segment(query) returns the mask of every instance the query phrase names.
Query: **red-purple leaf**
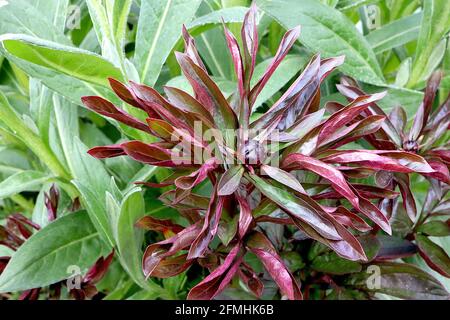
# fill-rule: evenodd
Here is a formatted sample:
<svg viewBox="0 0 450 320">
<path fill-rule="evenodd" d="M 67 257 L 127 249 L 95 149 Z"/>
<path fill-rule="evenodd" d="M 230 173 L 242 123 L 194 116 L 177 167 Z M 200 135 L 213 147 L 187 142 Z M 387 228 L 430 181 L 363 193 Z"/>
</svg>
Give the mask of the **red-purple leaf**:
<svg viewBox="0 0 450 320">
<path fill-rule="evenodd" d="M 217 295 L 224 290 L 236 273 L 237 272 L 242 260 L 242 256 L 240 254 L 240 243 L 233 248 L 227 256 L 223 263 L 216 269 L 212 272 L 202 281 L 193 288 L 190 291 L 187 298 L 190 300 L 206 300 L 214 298 Z"/>
<path fill-rule="evenodd" d="M 417 213 L 417 209 L 414 197 L 411 190 L 410 185 L 410 179 L 408 175 L 406 174 L 396 173 L 395 176 L 395 180 L 398 184 L 403 200 L 403 206 L 405 209 L 408 216 L 411 220 L 411 221 L 415 221 L 415 220 Z"/>
<path fill-rule="evenodd" d="M 393 236 L 388 236 L 378 235 L 377 238 L 380 244 L 380 248 L 375 258 L 377 261 L 392 260 L 404 258 L 412 256 L 417 253 L 417 246 L 412 243 L 411 241 Z"/>
<path fill-rule="evenodd" d="M 95 147 L 89 150 L 88 153 L 94 157 L 99 159 L 116 157 L 119 156 L 126 155 L 126 153 L 123 149 L 121 145 L 111 145 L 109 146 L 105 146 Z"/>
<path fill-rule="evenodd" d="M 170 233 L 176 234 L 182 231 L 183 227 L 177 224 L 174 224 L 171 220 L 167 219 L 166 220 L 158 219 L 154 218 L 150 216 L 146 216 L 142 218 L 135 225 L 139 227 L 147 230 L 151 230 L 160 232 L 164 233 L 165 236 Z"/>
<path fill-rule="evenodd" d="M 274 115 L 283 114 L 283 118 L 278 125 L 276 129 L 284 130 L 289 128 L 300 118 L 308 113 L 307 111 L 314 100 L 314 97 L 319 93 L 320 77 L 319 79 L 320 61 L 320 55 L 316 54 L 311 60 L 297 79 L 275 104 L 262 116 L 251 125 L 255 129 L 262 129 L 270 125 L 274 118 Z"/>
<path fill-rule="evenodd" d="M 181 68 L 184 74 L 189 81 L 197 95 L 198 100 L 211 114 L 214 118 L 218 128 L 222 130 L 229 129 L 233 130 L 237 128 L 237 120 L 234 112 L 218 87 L 204 70 L 193 62 L 186 54 L 176 52 L 176 57 Z"/>
<path fill-rule="evenodd" d="M 221 177 L 218 184 L 218 196 L 224 196 L 233 194 L 238 188 L 242 178 L 244 171 L 244 167 L 240 165 L 235 165 L 228 169 Z"/>
<path fill-rule="evenodd" d="M 204 70 L 206 71 L 207 70 L 201 59 L 200 55 L 198 53 L 195 42 L 194 38 L 190 35 L 185 26 L 184 24 L 182 28 L 182 33 L 185 45 L 185 52 L 192 60 L 195 63 Z"/>
<path fill-rule="evenodd" d="M 423 100 L 417 111 L 414 121 L 409 133 L 409 141 L 416 141 L 419 137 L 426 125 L 431 111 L 433 102 L 440 83 L 442 78 L 442 72 L 435 72 L 428 81 Z"/>
<path fill-rule="evenodd" d="M 291 174 L 279 168 L 274 167 L 266 165 L 262 165 L 261 168 L 261 174 L 266 175 L 273 179 L 274 180 L 279 182 L 289 187 L 298 192 L 306 194 L 306 192 L 298 180 Z"/>
<path fill-rule="evenodd" d="M 296 280 L 277 253 L 275 249 L 268 239 L 261 233 L 255 231 L 249 238 L 246 243 L 246 247 L 259 258 L 268 272 L 277 284 L 280 289 L 282 294 L 291 300 L 301 300 L 303 297 Z"/>
<path fill-rule="evenodd" d="M 361 96 L 355 99 L 351 104 L 330 116 L 330 117 L 324 124 L 319 134 L 318 143 L 326 139 L 338 129 L 347 124 L 351 121 L 363 111 L 369 107 L 372 103 L 381 100 L 386 94 L 386 92 L 382 92 L 367 96 Z"/>
<path fill-rule="evenodd" d="M 237 41 L 233 34 L 229 31 L 224 22 L 223 23 L 224 29 L 227 45 L 231 55 L 236 76 L 237 77 L 238 89 L 241 99 L 243 99 L 247 90 L 244 87 L 244 68 L 241 55 L 239 46 Z"/>
<path fill-rule="evenodd" d="M 152 244 L 147 247 L 143 257 L 142 265 L 145 277 L 151 276 L 154 271 L 162 261 L 166 258 L 174 255 L 181 250 L 182 250 L 191 245 L 191 244 L 197 236 L 200 230 L 199 224 L 195 224 L 186 228 L 167 240 Z"/>
<path fill-rule="evenodd" d="M 254 1 L 249 10 L 245 15 L 241 31 L 241 35 L 243 44 L 245 80 L 244 86 L 246 91 L 250 93 L 250 81 L 255 67 L 257 54 L 258 50 L 258 39 L 257 22 L 256 24 L 257 16 L 257 9 L 256 4 Z"/>
<path fill-rule="evenodd" d="M 188 259 L 193 259 L 203 257 L 205 253 L 208 249 L 208 246 L 215 236 L 217 232 L 219 223 L 222 213 L 225 200 L 225 197 L 217 195 L 215 189 L 209 204 L 208 210 L 205 215 L 202 229 L 195 239 L 190 248 L 188 256 Z"/>
<path fill-rule="evenodd" d="M 170 102 L 179 109 L 183 110 L 183 111 L 192 113 L 200 119 L 201 119 L 203 123 L 210 128 L 215 128 L 214 120 L 208 110 L 198 101 L 187 93 L 177 88 L 172 87 L 164 86 L 164 90 Z"/>
<path fill-rule="evenodd" d="M 321 235 L 325 238 L 335 240 L 341 240 L 342 238 L 330 221 L 322 215 L 323 211 L 318 204 L 319 209 L 310 205 L 310 204 L 306 202 L 304 198 L 300 198 L 285 190 L 274 186 L 263 179 L 253 174 L 247 175 L 246 176 L 255 186 L 259 191 L 274 202 L 288 213 L 297 225 L 299 220 L 309 225 Z"/>
<path fill-rule="evenodd" d="M 251 292 L 258 298 L 260 298 L 262 294 L 264 289 L 264 285 L 263 283 L 255 273 L 252 268 L 243 262 L 242 262 L 241 266 L 238 272 L 240 278 Z"/>
<path fill-rule="evenodd" d="M 244 237 L 247 233 L 250 226 L 253 220 L 253 218 L 251 210 L 250 205 L 247 200 L 247 199 L 239 195 L 236 195 L 236 198 L 239 204 L 240 211 L 238 227 L 238 232 L 240 239 L 244 238 Z"/>
<path fill-rule="evenodd" d="M 273 74 L 288 52 L 298 38 L 300 34 L 300 26 L 290 30 L 284 35 L 277 52 L 275 56 L 261 78 L 255 85 L 252 89 L 250 94 L 249 101 L 250 108 L 252 107 L 258 96 L 263 89 L 267 82 Z"/>
<path fill-rule="evenodd" d="M 282 168 L 293 170 L 305 169 L 313 172 L 326 179 L 331 182 L 334 189 L 341 194 L 346 198 L 352 203 L 354 207 L 359 208 L 358 198 L 352 191 L 349 186 L 345 178 L 341 172 L 335 168 L 317 159 L 300 154 L 292 154 L 282 161 Z"/>
<path fill-rule="evenodd" d="M 105 258 L 102 257 L 97 260 L 95 264 L 87 273 L 83 278 L 83 282 L 91 284 L 95 284 L 101 280 L 105 275 L 113 259 L 114 255 L 114 251 L 113 251 Z"/>
<path fill-rule="evenodd" d="M 215 158 L 207 160 L 198 170 L 186 176 L 178 177 L 175 181 L 175 185 L 179 188 L 186 190 L 190 190 L 205 180 L 210 172 L 217 168 L 217 163 Z"/>
<path fill-rule="evenodd" d="M 430 173 L 434 171 L 426 161 L 421 157 L 415 154 L 409 152 L 399 151 L 360 150 L 359 150 L 347 150 L 343 151 L 330 151 L 327 156 L 321 159 L 322 161 L 330 163 L 350 164 L 358 164 L 372 169 L 406 173 L 418 172 L 421 173 Z"/>
<path fill-rule="evenodd" d="M 150 131 L 146 124 L 137 119 L 115 106 L 110 102 L 100 97 L 94 96 L 86 96 L 81 98 L 84 105 L 88 108 L 100 114 L 110 118 L 114 119 L 123 123 L 129 126 L 145 132 L 150 132 Z"/>
</svg>

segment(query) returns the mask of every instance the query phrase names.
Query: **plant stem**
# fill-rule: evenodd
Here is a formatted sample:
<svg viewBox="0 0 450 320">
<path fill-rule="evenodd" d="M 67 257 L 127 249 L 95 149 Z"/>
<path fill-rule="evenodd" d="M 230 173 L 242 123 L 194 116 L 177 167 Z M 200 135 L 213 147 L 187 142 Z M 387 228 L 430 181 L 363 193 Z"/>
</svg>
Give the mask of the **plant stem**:
<svg viewBox="0 0 450 320">
<path fill-rule="evenodd" d="M 6 125 L 9 129 L 13 131 L 34 154 L 57 176 L 70 182 L 71 176 L 59 161 L 47 145 L 33 132 L 21 120 L 16 112 L 11 106 L 3 93 L 0 93 L 0 118 Z"/>
<path fill-rule="evenodd" d="M 24 209 L 30 212 L 32 212 L 34 208 L 34 204 L 26 199 L 26 198 L 19 194 L 17 194 L 12 196 L 9 198 Z"/>
</svg>

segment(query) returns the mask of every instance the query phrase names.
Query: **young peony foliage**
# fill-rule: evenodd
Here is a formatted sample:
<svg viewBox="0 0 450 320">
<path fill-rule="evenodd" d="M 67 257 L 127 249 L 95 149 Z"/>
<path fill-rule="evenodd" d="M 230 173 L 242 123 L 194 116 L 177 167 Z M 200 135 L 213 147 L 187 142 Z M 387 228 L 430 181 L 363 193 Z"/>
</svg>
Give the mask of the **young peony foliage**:
<svg viewBox="0 0 450 320">
<path fill-rule="evenodd" d="M 84 105 L 94 111 L 158 138 L 156 142 L 129 141 L 113 145 L 95 147 L 88 152 L 97 159 L 125 156 L 149 165 L 170 168 L 174 174 L 159 183 L 147 183 L 150 187 L 173 186 L 171 190 L 161 196 L 163 202 L 179 211 L 189 223 L 185 226 L 148 216 L 139 221 L 140 226 L 163 233 L 165 240 L 148 245 L 143 258 L 143 271 L 147 277 L 167 278 L 177 275 L 196 263 L 209 270 L 210 274 L 189 291 L 188 299 L 211 299 L 223 291 L 234 277 L 239 277 L 253 294 L 260 298 L 263 291 L 263 284 L 245 258 L 250 252 L 257 257 L 278 286 L 282 295 L 289 299 L 302 299 L 300 283 L 290 271 L 261 227 L 261 222 L 295 226 L 307 237 L 324 244 L 345 259 L 367 261 L 366 253 L 358 238 L 361 233 L 381 229 L 390 235 L 391 229 L 388 218 L 372 200 L 394 199 L 398 195 L 393 188 L 363 184 L 357 180 L 375 172 L 385 172 L 403 178 L 414 171 L 429 176 L 436 175 L 438 167 L 411 150 L 393 147 L 391 143 L 376 143 L 373 150 L 341 150 L 342 146 L 361 138 L 376 142 L 377 136 L 386 141 L 386 129 L 392 129 L 385 115 L 371 111 L 384 96 L 385 92 L 368 95 L 344 83 L 339 89 L 350 99 L 347 106 L 329 102 L 325 108 L 320 108 L 320 86 L 323 80 L 345 60 L 343 56 L 321 60 L 319 53 L 313 56 L 300 75 L 268 111 L 254 121 L 250 121 L 256 99 L 300 35 L 300 26 L 288 31 L 284 36 L 275 56 L 261 78 L 252 87 L 251 82 L 258 52 L 257 11 L 254 5 L 246 14 L 241 32 L 242 46 L 224 25 L 225 37 L 232 59 L 237 80 L 237 91 L 227 99 L 210 76 L 196 48 L 194 39 L 183 29 L 185 51 L 174 53 L 182 71 L 195 92 L 194 96 L 174 87 L 164 87 L 164 95 L 150 87 L 130 81 L 127 85 L 110 78 L 111 87 L 120 99 L 147 114 L 146 122 L 139 120 L 103 98 L 92 96 L 83 98 Z M 205 198 L 193 191 L 202 183 L 211 183 L 211 195 Z M 332 112 L 329 117 L 324 117 L 326 109 Z"/>
</svg>

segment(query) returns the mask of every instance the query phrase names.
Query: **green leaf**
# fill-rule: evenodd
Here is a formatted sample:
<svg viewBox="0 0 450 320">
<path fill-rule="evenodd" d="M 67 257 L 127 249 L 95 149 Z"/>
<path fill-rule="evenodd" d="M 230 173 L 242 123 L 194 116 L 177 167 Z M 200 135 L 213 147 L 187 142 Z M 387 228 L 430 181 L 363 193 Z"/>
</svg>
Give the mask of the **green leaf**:
<svg viewBox="0 0 450 320">
<path fill-rule="evenodd" d="M 182 25 L 188 23 L 194 15 L 201 1 L 195 0 L 187 2 L 183 0 L 164 0 L 160 1 L 142 0 L 138 25 L 134 60 L 136 67 L 140 72 L 141 82 L 151 86 L 155 84 L 164 63 L 181 35 Z"/>
<path fill-rule="evenodd" d="M 340 257 L 334 252 L 330 252 L 330 253 L 318 256 L 312 261 L 311 268 L 317 271 L 331 274 L 342 275 L 359 272 L 362 270 L 361 264 L 357 262 L 344 259 Z"/>
<path fill-rule="evenodd" d="M 349 279 L 346 281 L 347 285 L 356 287 L 365 291 L 369 291 L 381 293 L 405 299 L 432 300 L 448 300 L 449 294 L 438 280 L 429 274 L 423 271 L 419 268 L 413 265 L 401 263 L 379 263 L 375 265 L 369 265 L 366 270 L 356 274 L 351 275 Z"/>
<path fill-rule="evenodd" d="M 102 57 L 88 51 L 58 44 L 58 43 L 42 40 L 22 35 L 7 35 L 0 38 L 4 49 L 10 54 L 27 61 L 72 77 L 94 84 L 109 87 L 108 76 L 122 81 L 123 78 L 119 70 L 113 65 Z"/>
<path fill-rule="evenodd" d="M 450 227 L 446 222 L 435 220 L 437 221 L 431 221 L 424 224 L 420 226 L 417 230 L 418 231 L 425 234 L 430 236 L 441 237 L 445 237 L 450 235 Z"/>
<path fill-rule="evenodd" d="M 56 41 L 60 43 L 69 44 L 68 40 L 64 35 L 64 25 L 68 0 L 37 1 L 21 0 L 9 0 L 8 3 L 0 7 L 0 34 L 14 33 L 19 34 L 24 34 L 44 39 Z"/>
<path fill-rule="evenodd" d="M 36 171 L 22 171 L 24 172 L 19 172 L 9 177 L 0 183 L 0 199 L 8 197 L 24 191 L 34 191 L 39 190 L 40 186 L 51 178 L 47 173 L 40 172 Z"/>
<path fill-rule="evenodd" d="M 431 268 L 443 275 L 450 278 L 450 259 L 449 255 L 445 251 L 445 250 L 433 242 L 427 237 L 422 235 L 416 235 L 416 242 L 419 248 L 419 252 L 422 257 Z"/>
<path fill-rule="evenodd" d="M 404 87 L 407 83 L 410 75 L 411 69 L 411 61 L 412 61 L 410 57 L 408 57 L 408 58 L 402 61 L 398 70 L 395 81 L 395 85 L 399 87 Z"/>
<path fill-rule="evenodd" d="M 8 247 L 4 246 L 5 245 L 0 245 L 0 257 L 9 257 L 13 255 L 14 253 L 14 251 Z"/>
<path fill-rule="evenodd" d="M 225 23 L 240 23 L 244 21 L 244 17 L 248 10 L 248 8 L 244 7 L 232 7 L 230 8 L 224 8 L 210 12 L 199 17 L 188 23 L 186 27 L 192 35 L 196 35 L 207 30 L 208 29 L 214 27 L 215 25 L 222 24 L 222 18 Z"/>
<path fill-rule="evenodd" d="M 58 160 L 46 144 L 42 140 L 42 139 L 29 129 L 9 103 L 7 99 L 0 90 L 0 118 L 2 121 L 10 130 L 14 132 L 17 137 L 21 139 L 28 148 L 35 153 L 40 160 L 47 165 L 50 170 L 56 175 L 62 178 L 66 179 L 70 178 L 65 169 Z"/>
<path fill-rule="evenodd" d="M 117 223 L 115 227 L 115 236 L 122 266 L 125 268 L 132 279 L 143 288 L 148 288 L 148 284 L 144 277 L 141 265 L 142 254 L 141 250 L 144 233 L 143 230 L 135 226 L 136 222 L 145 215 L 145 203 L 140 188 L 136 188 L 129 193 L 123 200 L 120 208 L 120 212 L 117 218 Z"/>
<path fill-rule="evenodd" d="M 420 28 L 420 23 L 422 18 L 422 14 L 421 12 L 395 21 L 371 32 L 366 37 L 366 39 L 371 46 L 376 55 L 383 52 L 406 44 L 417 39 Z"/>
<path fill-rule="evenodd" d="M 323 57 L 331 57 L 346 54 L 345 64 L 340 67 L 341 71 L 356 78 L 357 79 L 371 84 L 380 85 L 384 84 L 384 79 L 381 70 L 374 53 L 370 46 L 351 21 L 344 15 L 338 11 L 314 0 L 303 0 L 301 6 L 294 0 L 257 0 L 256 2 L 261 9 L 276 20 L 283 26 L 290 29 L 295 27 L 301 24 L 302 29 L 300 37 L 300 42 L 311 49 L 320 52 Z"/>
<path fill-rule="evenodd" d="M 414 87 L 426 78 L 427 71 L 427 67 L 431 55 L 440 42 L 442 38 L 450 29 L 450 1 L 446 0 L 430 0 L 424 1 L 423 12 L 423 16 L 413 64 L 413 67 L 408 87 Z"/>
<path fill-rule="evenodd" d="M 67 163 L 73 179 L 72 183 L 76 186 L 82 196 L 82 202 L 84 203 L 94 225 L 100 233 L 104 240 L 112 246 L 114 243 L 111 228 L 108 219 L 108 215 L 106 211 L 106 204 L 105 199 L 109 186 L 110 178 L 104 166 L 100 160 L 94 158 L 87 153 L 87 147 L 78 139 L 78 121 L 76 107 L 64 100 L 58 97 L 54 99 L 54 109 L 56 120 L 57 129 Z"/>
<path fill-rule="evenodd" d="M 64 34 L 67 11 L 69 3 L 69 0 L 54 0 L 50 1 L 32 1 L 33 4 L 39 12 L 41 16 L 45 17 L 47 21 L 51 22 L 56 29 L 62 34 Z M 24 1 L 20 0 L 18 1 L 13 1 L 15 2 Z"/>
<path fill-rule="evenodd" d="M 102 47 L 102 55 L 113 62 L 118 67 L 125 71 L 125 57 L 124 50 L 125 38 L 127 27 L 128 15 L 132 4 L 132 0 L 117 0 L 109 1 L 104 5 L 102 0 L 87 0 L 87 3 L 98 41 Z"/>
<path fill-rule="evenodd" d="M 235 78 L 235 74 L 233 70 L 233 65 L 226 42 L 224 32 L 221 26 L 217 26 L 214 28 L 203 32 L 195 39 L 197 48 L 205 64 L 210 71 L 211 75 L 225 79 L 232 80 Z M 200 15 L 206 16 L 215 14 L 215 12 L 221 12 L 222 8 L 222 4 L 220 2 L 216 2 L 212 0 L 202 1 L 197 14 Z"/>
<path fill-rule="evenodd" d="M 8 292 L 26 290 L 49 285 L 68 278 L 73 275 L 67 270 L 71 266 L 78 266 L 83 274 L 88 268 L 94 264 L 97 259 L 105 253 L 104 247 L 98 233 L 92 225 L 86 212 L 81 211 L 60 218 L 50 224 L 35 234 L 24 243 L 14 255 L 4 271 L 0 277 L 0 292 Z"/>
</svg>

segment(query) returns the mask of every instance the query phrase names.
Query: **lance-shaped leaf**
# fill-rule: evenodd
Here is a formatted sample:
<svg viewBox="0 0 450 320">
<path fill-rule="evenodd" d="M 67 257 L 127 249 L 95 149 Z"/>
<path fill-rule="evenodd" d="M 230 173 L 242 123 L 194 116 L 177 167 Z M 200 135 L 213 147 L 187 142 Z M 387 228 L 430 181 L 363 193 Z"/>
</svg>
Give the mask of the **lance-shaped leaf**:
<svg viewBox="0 0 450 320">
<path fill-rule="evenodd" d="M 238 271 L 239 276 L 240 278 L 251 292 L 259 299 L 262 295 L 264 289 L 264 285 L 263 283 L 255 273 L 251 267 L 243 262 L 240 267 Z"/>
<path fill-rule="evenodd" d="M 346 208 L 342 206 L 336 207 L 338 208 L 333 207 L 329 207 L 321 206 L 325 211 L 329 213 L 340 223 L 345 226 L 350 227 L 354 229 L 362 232 L 366 232 L 372 229 L 364 220 L 354 213 L 353 213 Z"/>
<path fill-rule="evenodd" d="M 253 174 L 247 174 L 246 176 L 255 186 L 259 191 L 274 202 L 288 213 L 294 221 L 300 220 L 309 225 L 325 238 L 335 240 L 341 240 L 342 238 L 330 221 L 322 216 L 319 212 L 304 201 L 285 190 L 274 186 L 263 179 Z"/>
<path fill-rule="evenodd" d="M 206 71 L 207 70 L 197 50 L 194 38 L 190 35 L 185 25 L 183 25 L 182 30 L 182 34 L 185 46 L 185 52 L 192 60 L 194 62 L 204 70 Z"/>
<path fill-rule="evenodd" d="M 415 221 L 415 218 L 417 214 L 417 209 L 414 196 L 411 190 L 410 182 L 410 178 L 407 174 L 397 173 L 395 175 L 395 180 L 398 184 L 403 200 L 403 206 L 405 209 L 407 214 L 411 220 L 411 221 Z"/>
<path fill-rule="evenodd" d="M 203 257 L 205 253 L 208 249 L 208 246 L 215 236 L 217 232 L 219 223 L 222 213 L 225 200 L 225 197 L 217 195 L 217 190 L 214 190 L 211 200 L 209 204 L 208 211 L 206 212 L 202 229 L 195 239 L 190 248 L 188 256 L 188 259 L 193 259 Z"/>
<path fill-rule="evenodd" d="M 257 16 L 257 8 L 255 3 L 253 3 L 248 11 L 245 15 L 241 31 L 241 36 L 243 44 L 244 69 L 245 73 L 245 82 L 244 86 L 246 91 L 250 93 L 250 82 L 254 71 L 258 49 L 258 41 Z"/>
<path fill-rule="evenodd" d="M 175 181 L 175 185 L 179 188 L 186 190 L 190 190 L 205 180 L 210 172 L 214 170 L 217 166 L 216 158 L 212 158 L 207 160 L 198 170 L 186 176 L 178 177 Z"/>
<path fill-rule="evenodd" d="M 239 46 L 237 40 L 228 28 L 226 28 L 225 23 L 223 23 L 224 27 L 225 36 L 228 48 L 230 52 L 232 59 L 235 72 L 237 78 L 238 88 L 239 93 L 241 98 L 243 98 L 245 94 L 246 89 L 244 87 L 245 76 L 244 73 L 244 68 Z"/>
<path fill-rule="evenodd" d="M 126 155 L 126 154 L 121 145 L 111 145 L 109 146 L 105 146 L 95 147 L 89 150 L 88 153 L 94 157 L 100 159 L 107 158 L 111 158 L 119 156 Z"/>
<path fill-rule="evenodd" d="M 270 125 L 274 118 L 274 115 L 283 114 L 283 118 L 278 124 L 277 129 L 283 130 L 290 127 L 302 116 L 306 114 L 312 102 L 318 93 L 320 82 L 319 72 L 320 68 L 320 55 L 316 54 L 311 60 L 302 73 L 290 87 L 274 105 L 261 117 L 252 124 L 253 129 L 261 129 Z"/>
<path fill-rule="evenodd" d="M 273 74 L 278 66 L 287 54 L 290 49 L 298 38 L 300 34 L 300 25 L 286 32 L 280 44 L 276 54 L 274 58 L 268 67 L 266 71 L 259 81 L 254 86 L 251 91 L 249 99 L 249 103 L 250 107 L 254 104 L 259 94 L 263 89 L 265 85 L 270 78 Z"/>
<path fill-rule="evenodd" d="M 447 278 L 450 278 L 450 258 L 443 248 L 439 246 L 433 242 L 427 237 L 422 235 L 416 235 L 416 242 L 418 246 L 420 255 L 431 268 Z"/>
<path fill-rule="evenodd" d="M 362 197 L 354 187 L 350 185 L 354 193 L 358 196 L 359 200 L 359 211 L 374 222 L 383 229 L 386 233 L 390 234 L 392 233 L 392 229 L 390 225 L 389 221 L 385 215 L 380 211 L 380 209 L 368 200 L 366 198 Z"/>
<path fill-rule="evenodd" d="M 147 144 L 140 141 L 130 141 L 122 144 L 121 145 L 125 153 L 133 159 L 140 162 L 158 166 L 169 167 L 179 166 L 180 167 L 185 166 L 189 167 L 194 165 L 188 164 L 185 165 L 181 164 L 172 162 L 172 155 L 171 151 L 165 148 L 161 145 L 156 143 L 151 144 Z"/>
<path fill-rule="evenodd" d="M 171 141 L 171 139 L 175 137 L 174 132 L 175 130 L 172 125 L 165 121 L 160 119 L 151 118 L 147 118 L 146 120 L 149 128 L 153 135 L 154 135 L 166 141 Z"/>
<path fill-rule="evenodd" d="M 389 114 L 388 118 L 397 131 L 398 133 L 402 133 L 404 130 L 405 126 L 407 122 L 407 116 L 406 112 L 403 107 L 399 106 L 393 108 Z"/>
<path fill-rule="evenodd" d="M 289 155 L 282 163 L 282 168 L 285 168 L 293 170 L 304 169 L 311 171 L 326 179 L 331 182 L 334 189 L 341 194 L 346 198 L 357 208 L 359 207 L 358 197 L 353 193 L 348 184 L 345 178 L 341 172 L 335 168 L 321 161 L 314 158 L 297 153 Z"/>
<path fill-rule="evenodd" d="M 318 139 L 319 143 L 328 137 L 334 132 L 338 129 L 347 124 L 363 111 L 369 107 L 372 103 L 381 100 L 386 94 L 386 92 L 382 92 L 368 96 L 362 96 L 355 99 L 351 104 L 339 111 L 333 114 L 324 124 L 319 134 L 319 138 Z"/>
<path fill-rule="evenodd" d="M 150 112 L 149 116 L 155 117 L 157 114 L 148 108 L 144 108 L 146 107 L 136 99 L 134 94 L 132 92 L 127 86 L 113 78 L 108 78 L 110 86 L 118 97 L 122 100 L 129 104 L 146 112 Z"/>
<path fill-rule="evenodd" d="M 85 106 L 90 109 L 98 113 L 121 122 L 127 125 L 142 131 L 146 132 L 150 132 L 148 126 L 144 123 L 137 119 L 115 106 L 110 102 L 100 97 L 94 96 L 87 97 L 82 97 L 82 101 Z"/>
<path fill-rule="evenodd" d="M 244 167 L 241 165 L 235 165 L 228 169 L 221 177 L 218 184 L 218 195 L 221 196 L 231 195 L 236 191 L 239 186 L 242 177 L 244 173 Z"/>
<path fill-rule="evenodd" d="M 282 294 L 291 300 L 300 300 L 303 298 L 298 283 L 292 274 L 288 269 L 269 240 L 261 233 L 255 231 L 248 239 L 246 243 L 246 247 L 259 258 L 268 272 L 277 284 L 280 289 Z"/>
<path fill-rule="evenodd" d="M 442 72 L 437 72 L 432 75 L 428 81 L 423 100 L 417 111 L 414 121 L 409 133 L 409 141 L 416 141 L 420 135 L 423 129 L 426 125 L 431 112 L 433 102 L 441 80 L 442 78 Z"/>
<path fill-rule="evenodd" d="M 171 207 L 182 210 L 207 210 L 209 203 L 210 199 L 209 198 L 197 195 L 191 193 L 180 201 L 175 204 L 174 202 L 175 196 L 175 190 L 171 190 L 162 194 L 159 198 L 163 203 Z"/>
<path fill-rule="evenodd" d="M 306 194 L 306 192 L 298 180 L 291 174 L 290 173 L 279 168 L 274 167 L 266 165 L 262 165 L 261 168 L 261 173 L 268 176 L 274 180 L 279 182 L 289 187 L 298 192 Z"/>
<path fill-rule="evenodd" d="M 380 244 L 380 248 L 376 256 L 376 261 L 392 260 L 409 257 L 415 255 L 417 252 L 417 246 L 408 240 L 392 236 L 377 235 L 377 239 Z"/>
<path fill-rule="evenodd" d="M 257 176 L 249 174 L 245 176 L 266 196 L 287 212 L 296 225 L 307 233 L 311 237 L 325 244 L 334 250 L 342 257 L 352 260 L 367 260 L 363 249 L 355 237 L 332 216 L 323 210 L 321 206 L 308 196 L 300 193 L 295 196 L 283 189 L 275 187 Z"/>
<path fill-rule="evenodd" d="M 440 107 L 435 110 L 431 116 L 425 129 L 428 131 L 433 129 L 431 128 L 436 128 L 440 122 L 447 118 L 448 118 L 450 111 L 450 92 L 445 101 Z"/>
<path fill-rule="evenodd" d="M 210 129 L 215 127 L 214 120 L 208 110 L 198 101 L 187 93 L 177 88 L 172 87 L 164 86 L 164 90 L 169 100 L 173 105 L 182 110 L 186 112 L 194 113 L 198 118 L 202 120 L 203 124 L 207 125 Z"/>
<path fill-rule="evenodd" d="M 332 134 L 327 138 L 319 143 L 320 150 L 325 149 L 329 146 L 335 149 L 348 143 L 356 140 L 360 138 L 373 133 L 379 130 L 386 117 L 378 115 L 373 115 L 361 120 L 356 122 L 348 126 L 341 129 L 337 128 L 336 132 Z"/>
<path fill-rule="evenodd" d="M 386 294 L 404 299 L 433 300 L 448 300 L 449 294 L 437 279 L 413 265 L 401 263 L 385 263 L 379 263 L 374 266 L 379 268 L 369 267 L 361 273 L 352 275 L 346 282 L 348 286 L 352 286 L 363 289 Z M 377 272 L 377 277 L 372 276 Z M 366 285 L 370 282 L 370 286 Z"/>
<path fill-rule="evenodd" d="M 182 231 L 183 227 L 179 225 L 174 223 L 168 219 L 157 219 L 150 216 L 145 216 L 139 220 L 136 224 L 136 226 L 149 230 L 161 232 L 168 238 L 168 234 L 172 236 Z"/>
<path fill-rule="evenodd" d="M 368 185 L 358 184 L 352 183 L 352 185 L 358 192 L 362 196 L 367 199 L 394 199 L 398 197 L 399 193 L 388 189 L 385 189 Z M 329 199 L 342 199 L 343 197 L 342 195 L 335 191 L 330 188 L 328 188 L 318 193 L 311 197 L 316 200 Z"/>
<path fill-rule="evenodd" d="M 336 86 L 339 92 L 346 97 L 350 102 L 356 99 L 360 96 L 366 95 L 366 93 L 356 86 L 356 82 L 352 79 L 343 77 L 340 84 Z M 400 134 L 388 118 L 382 123 L 382 129 L 397 146 L 402 146 L 402 140 Z M 387 116 L 384 112 L 376 103 L 372 103 L 369 107 L 370 114 L 374 115 L 378 115 Z"/>
<path fill-rule="evenodd" d="M 450 184 L 450 173 L 448 168 L 447 165 L 439 161 L 432 159 L 427 159 L 427 161 L 432 168 L 433 168 L 434 172 L 430 173 L 422 173 L 422 175 L 439 180 L 447 184 Z M 450 124 L 450 119 L 449 122 Z"/>
<path fill-rule="evenodd" d="M 143 256 L 142 265 L 145 276 L 148 277 L 152 275 L 158 268 L 161 262 L 165 259 L 174 255 L 181 250 L 182 250 L 191 245 L 200 230 L 200 226 L 197 224 L 192 225 L 168 239 L 148 246 Z"/>
<path fill-rule="evenodd" d="M 189 129 L 183 121 L 185 114 L 184 116 L 183 112 L 172 105 L 153 88 L 130 81 L 130 87 L 133 94 L 139 102 L 143 104 L 148 111 L 149 115 L 156 112 L 160 117 L 167 121 L 171 124 L 179 129 Z"/>
<path fill-rule="evenodd" d="M 217 126 L 222 130 L 229 129 L 233 130 L 237 128 L 237 120 L 234 112 L 220 90 L 205 71 L 197 65 L 185 54 L 176 52 L 176 57 L 184 74 L 191 84 L 198 97 L 200 103 L 207 108 L 216 121 Z"/>
<path fill-rule="evenodd" d="M 193 288 L 190 291 L 187 298 L 190 300 L 206 300 L 214 298 L 217 295 L 224 290 L 236 273 L 242 260 L 242 257 L 240 253 L 240 243 L 231 250 L 225 259 L 223 263 L 198 284 Z"/>
<path fill-rule="evenodd" d="M 419 226 L 418 231 L 429 236 L 440 237 L 445 237 L 450 235 L 450 223 L 442 222 L 444 221 L 434 220 L 436 221 L 431 221 L 423 224 Z"/>
<path fill-rule="evenodd" d="M 396 172 L 407 173 L 417 172 L 422 173 L 430 173 L 434 171 L 426 161 L 420 156 L 409 152 L 399 151 L 359 150 L 346 150 L 344 151 L 330 151 L 327 156 L 321 159 L 322 161 L 331 163 L 350 164 L 350 163 L 364 166 L 372 169 Z"/>
<path fill-rule="evenodd" d="M 239 237 L 242 239 L 247 234 L 249 227 L 253 220 L 252 212 L 250 206 L 250 205 L 246 198 L 243 197 L 239 195 L 236 195 L 236 198 L 239 204 L 240 212 L 239 216 L 238 227 Z"/>
</svg>

